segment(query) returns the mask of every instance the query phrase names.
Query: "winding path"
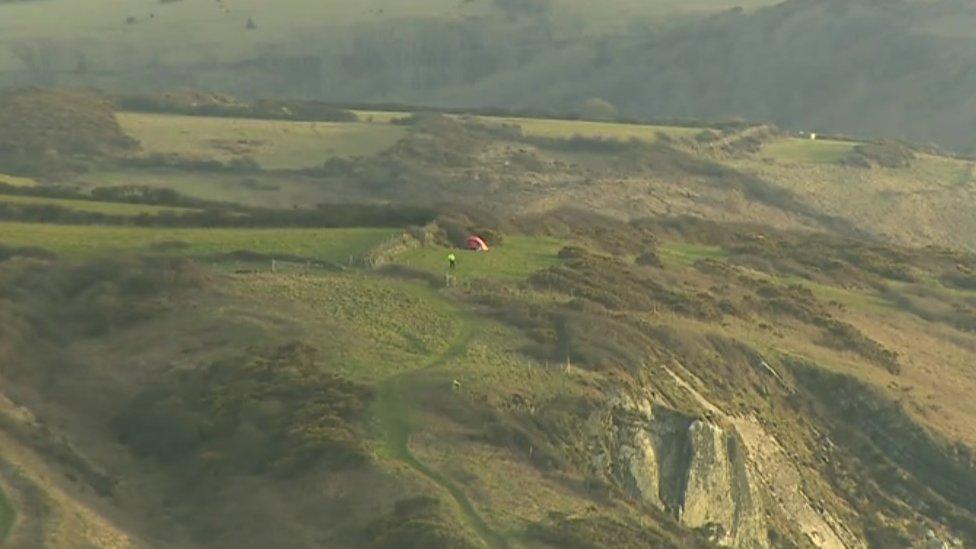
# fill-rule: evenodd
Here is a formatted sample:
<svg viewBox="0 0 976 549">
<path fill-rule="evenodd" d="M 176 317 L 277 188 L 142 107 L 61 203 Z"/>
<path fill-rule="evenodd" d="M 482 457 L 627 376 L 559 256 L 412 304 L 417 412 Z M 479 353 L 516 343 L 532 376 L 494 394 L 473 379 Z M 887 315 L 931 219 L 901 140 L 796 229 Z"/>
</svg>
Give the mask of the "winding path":
<svg viewBox="0 0 976 549">
<path fill-rule="evenodd" d="M 410 419 L 410 408 L 404 403 L 403 395 L 412 393 L 412 389 L 420 380 L 419 375 L 441 368 L 452 359 L 462 355 L 467 348 L 474 334 L 474 330 L 469 320 L 463 319 L 459 334 L 447 349 L 420 369 L 408 371 L 389 378 L 379 385 L 375 408 L 381 442 L 391 457 L 427 478 L 446 491 L 454 501 L 466 522 L 489 548 L 509 548 L 508 540 L 491 530 L 459 487 L 449 479 L 420 460 L 410 451 L 409 442 L 413 429 Z"/>
</svg>

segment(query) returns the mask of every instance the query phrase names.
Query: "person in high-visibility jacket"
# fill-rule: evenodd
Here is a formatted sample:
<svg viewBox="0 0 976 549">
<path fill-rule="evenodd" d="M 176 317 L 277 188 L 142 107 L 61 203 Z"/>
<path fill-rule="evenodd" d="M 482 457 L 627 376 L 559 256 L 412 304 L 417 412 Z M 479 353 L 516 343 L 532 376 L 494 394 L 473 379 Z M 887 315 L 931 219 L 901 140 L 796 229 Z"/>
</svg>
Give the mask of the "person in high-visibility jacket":
<svg viewBox="0 0 976 549">
<path fill-rule="evenodd" d="M 449 267 L 451 271 L 454 271 L 456 267 L 457 258 L 455 254 L 452 252 L 447 255 L 449 256 L 448 257 Z"/>
</svg>

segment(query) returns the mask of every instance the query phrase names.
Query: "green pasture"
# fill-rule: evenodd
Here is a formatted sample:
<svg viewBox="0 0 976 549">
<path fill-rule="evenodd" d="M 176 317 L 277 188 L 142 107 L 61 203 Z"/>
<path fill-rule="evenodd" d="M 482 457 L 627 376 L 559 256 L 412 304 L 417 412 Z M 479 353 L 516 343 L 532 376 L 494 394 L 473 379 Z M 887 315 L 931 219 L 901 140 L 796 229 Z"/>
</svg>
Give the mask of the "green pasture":
<svg viewBox="0 0 976 549">
<path fill-rule="evenodd" d="M 392 111 L 370 110 L 353 110 L 352 112 L 359 118 L 361 122 L 381 124 L 388 124 L 395 120 L 411 116 L 414 113 L 403 111 Z"/>
<path fill-rule="evenodd" d="M 226 9 L 213 2 L 185 2 L 161 3 L 157 0 L 88 0 L 81 2 L 69 0 L 0 3 L 0 20 L 4 21 L 10 39 L 60 38 L 65 39 L 89 39 L 96 36 L 138 40 L 148 48 L 188 49 L 195 43 L 191 40 L 185 45 L 173 40 L 174 33 L 208 36 L 208 47 L 216 54 L 238 53 L 254 38 L 242 32 L 247 18 L 252 17 L 259 25 L 260 39 L 267 41 L 297 40 L 296 28 L 339 27 L 364 23 L 391 22 L 404 19 L 429 18 L 441 19 L 485 15 L 492 12 L 488 3 L 447 0 L 421 0 L 410 2 L 387 0 L 331 0 L 325 4 L 318 0 L 290 0 L 286 7 L 260 0 L 237 0 Z M 596 3 L 586 0 L 562 0 L 557 9 L 574 19 L 581 18 L 592 31 L 605 32 L 612 29 L 625 29 L 636 21 L 660 19 L 675 13 L 698 13 L 723 10 L 738 6 L 748 9 L 775 3 L 775 0 L 620 0 L 608 3 Z M 134 17 L 137 24 L 124 24 L 127 17 Z"/>
<path fill-rule="evenodd" d="M 230 289 L 247 297 L 265 300 L 276 310 L 288 311 L 289 318 L 302 323 L 315 345 L 331 364 L 352 378 L 374 381 L 396 374 L 424 367 L 431 358 L 444 352 L 458 336 L 462 322 L 460 312 L 436 291 L 426 285 L 377 276 L 360 271 L 349 271 L 341 273 L 317 273 L 313 276 L 285 272 L 256 274 L 234 277 Z"/>
<path fill-rule="evenodd" d="M 0 226 L 0 245 L 16 247 L 39 247 L 70 256 L 87 256 L 119 251 L 146 251 L 160 246 L 182 255 L 205 256 L 244 250 L 265 254 L 277 254 L 297 256 L 324 261 L 346 262 L 350 256 L 363 252 L 395 234 L 394 229 L 366 228 L 311 229 L 226 229 L 120 227 L 85 225 L 66 225 L 2 222 Z"/>
<path fill-rule="evenodd" d="M 822 139 L 815 140 L 795 138 L 786 138 L 765 145 L 761 152 L 763 156 L 786 162 L 823 164 L 837 163 L 859 143 L 853 142 Z"/>
<path fill-rule="evenodd" d="M 139 141 L 145 153 L 178 154 L 187 158 L 210 159 L 225 161 L 243 157 L 254 158 L 264 169 L 298 169 L 319 166 L 332 157 L 369 156 L 392 146 L 407 131 L 403 127 L 390 124 L 311 122 L 136 113 L 119 113 L 118 118 L 123 130 Z"/>
<path fill-rule="evenodd" d="M 508 279 L 523 279 L 538 271 L 559 263 L 558 252 L 564 245 L 564 241 L 555 238 L 522 236 L 507 236 L 502 245 L 493 247 L 489 252 L 479 252 L 435 246 L 418 248 L 405 252 L 396 258 L 397 263 L 413 268 L 437 274 L 448 273 L 448 254 L 453 252 L 457 257 L 457 265 L 455 275 L 459 280 L 485 278 Z"/>
<path fill-rule="evenodd" d="M 692 137 L 701 132 L 703 128 L 668 126 L 575 120 L 508 117 L 477 117 L 487 122 L 512 124 L 520 126 L 524 134 L 530 136 L 564 139 L 576 136 L 591 138 L 601 138 L 623 140 L 637 139 L 648 142 L 656 141 L 658 132 L 677 138 Z"/>
<path fill-rule="evenodd" d="M 184 195 L 205 200 L 236 203 L 251 206 L 286 208 L 313 206 L 321 201 L 322 191 L 312 180 L 263 174 L 236 174 L 159 169 L 121 169 L 123 170 L 101 171 L 85 174 L 74 183 L 84 188 L 109 187 L 133 185 L 175 190 Z"/>
<path fill-rule="evenodd" d="M 524 134 L 530 136 L 564 139 L 576 136 L 624 140 L 637 139 L 649 142 L 656 140 L 659 132 L 676 138 L 693 137 L 701 132 L 704 128 L 609 122 L 522 117 L 488 116 L 475 116 L 480 121 L 493 124 L 511 124 L 520 126 Z M 370 121 L 375 124 L 389 123 L 399 118 L 410 116 L 410 112 L 395 111 L 355 110 L 354 113 L 363 121 Z"/>
<path fill-rule="evenodd" d="M 0 183 L 9 185 L 14 186 L 33 186 L 37 184 L 35 180 L 30 178 L 13 176 L 8 174 L 0 173 Z"/>
</svg>

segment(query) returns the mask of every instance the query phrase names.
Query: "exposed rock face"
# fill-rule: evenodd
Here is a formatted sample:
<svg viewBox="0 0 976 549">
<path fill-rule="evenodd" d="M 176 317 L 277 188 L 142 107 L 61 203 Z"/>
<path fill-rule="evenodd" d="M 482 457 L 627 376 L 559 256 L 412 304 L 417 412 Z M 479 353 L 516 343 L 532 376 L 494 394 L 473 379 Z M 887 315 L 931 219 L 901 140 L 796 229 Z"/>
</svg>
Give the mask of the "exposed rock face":
<svg viewBox="0 0 976 549">
<path fill-rule="evenodd" d="M 712 532 L 714 540 L 720 544 L 740 547 L 761 547 L 767 545 L 763 516 L 754 482 L 747 468 L 742 444 L 734 431 L 729 432 L 708 421 L 696 421 L 689 427 L 689 442 L 691 457 L 688 469 L 681 519 L 682 524 L 694 528 L 704 528 Z"/>
<path fill-rule="evenodd" d="M 749 473 L 741 444 L 734 430 L 727 430 L 709 421 L 696 420 L 645 400 L 635 400 L 626 396 L 613 398 L 609 408 L 590 417 L 589 432 L 595 441 L 594 467 L 621 485 L 641 501 L 672 513 L 683 525 L 705 531 L 717 544 L 739 547 L 769 547 L 761 503 Z"/>
</svg>

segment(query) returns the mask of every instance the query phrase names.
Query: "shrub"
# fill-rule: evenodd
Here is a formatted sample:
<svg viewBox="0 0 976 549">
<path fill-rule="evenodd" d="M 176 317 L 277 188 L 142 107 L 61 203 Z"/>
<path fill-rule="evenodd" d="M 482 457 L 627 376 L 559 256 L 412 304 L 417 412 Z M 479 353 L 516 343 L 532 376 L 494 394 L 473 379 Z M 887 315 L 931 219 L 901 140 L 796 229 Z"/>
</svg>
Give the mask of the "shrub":
<svg viewBox="0 0 976 549">
<path fill-rule="evenodd" d="M 366 459 L 366 448 L 353 423 L 364 413 L 373 394 L 368 387 L 345 379 L 325 369 L 317 362 L 315 349 L 299 344 L 292 344 L 275 349 L 217 362 L 199 369 L 178 374 L 138 395 L 113 422 L 113 428 L 120 440 L 137 452 L 169 465 L 221 473 L 253 473 L 267 471 L 291 475 L 317 463 L 327 463 L 335 467 L 359 463 Z"/>
<path fill-rule="evenodd" d="M 591 98 L 583 102 L 580 108 L 582 116 L 586 119 L 611 121 L 616 119 L 620 116 L 617 107 L 605 99 L 599 98 Z"/>
<path fill-rule="evenodd" d="M 115 98 L 115 103 L 120 109 L 142 112 L 151 112 L 225 117 L 292 120 L 332 122 L 356 122 L 358 118 L 353 112 L 319 101 L 279 100 L 260 100 L 253 102 L 246 102 L 225 94 L 183 91 L 161 93 L 149 95 L 122 95 Z"/>
<path fill-rule="evenodd" d="M 436 499 L 424 495 L 397 501 L 394 505 L 393 511 L 370 524 L 364 533 L 368 545 L 375 548 L 420 549 L 431 547 L 449 547 L 459 549 L 473 548 L 481 546 L 472 540 L 472 535 L 453 515 L 449 508 Z"/>
<path fill-rule="evenodd" d="M 916 158 L 916 154 L 912 148 L 902 143 L 891 141 L 880 141 L 855 146 L 853 150 L 842 159 L 842 163 L 858 167 L 865 167 L 878 166 L 888 168 L 902 168 L 909 167 Z"/>
<path fill-rule="evenodd" d="M 84 165 L 80 158 L 96 159 L 115 156 L 136 148 L 138 144 L 123 132 L 116 119 L 112 104 L 95 94 L 87 92 L 42 90 L 37 88 L 8 90 L 0 95 L 0 162 L 13 166 L 5 169 L 31 175 L 42 175 L 64 170 L 76 170 Z"/>
<path fill-rule="evenodd" d="M 662 268 L 663 264 L 657 253 L 653 250 L 649 250 L 642 253 L 635 259 L 635 263 L 639 265 Z"/>
</svg>

